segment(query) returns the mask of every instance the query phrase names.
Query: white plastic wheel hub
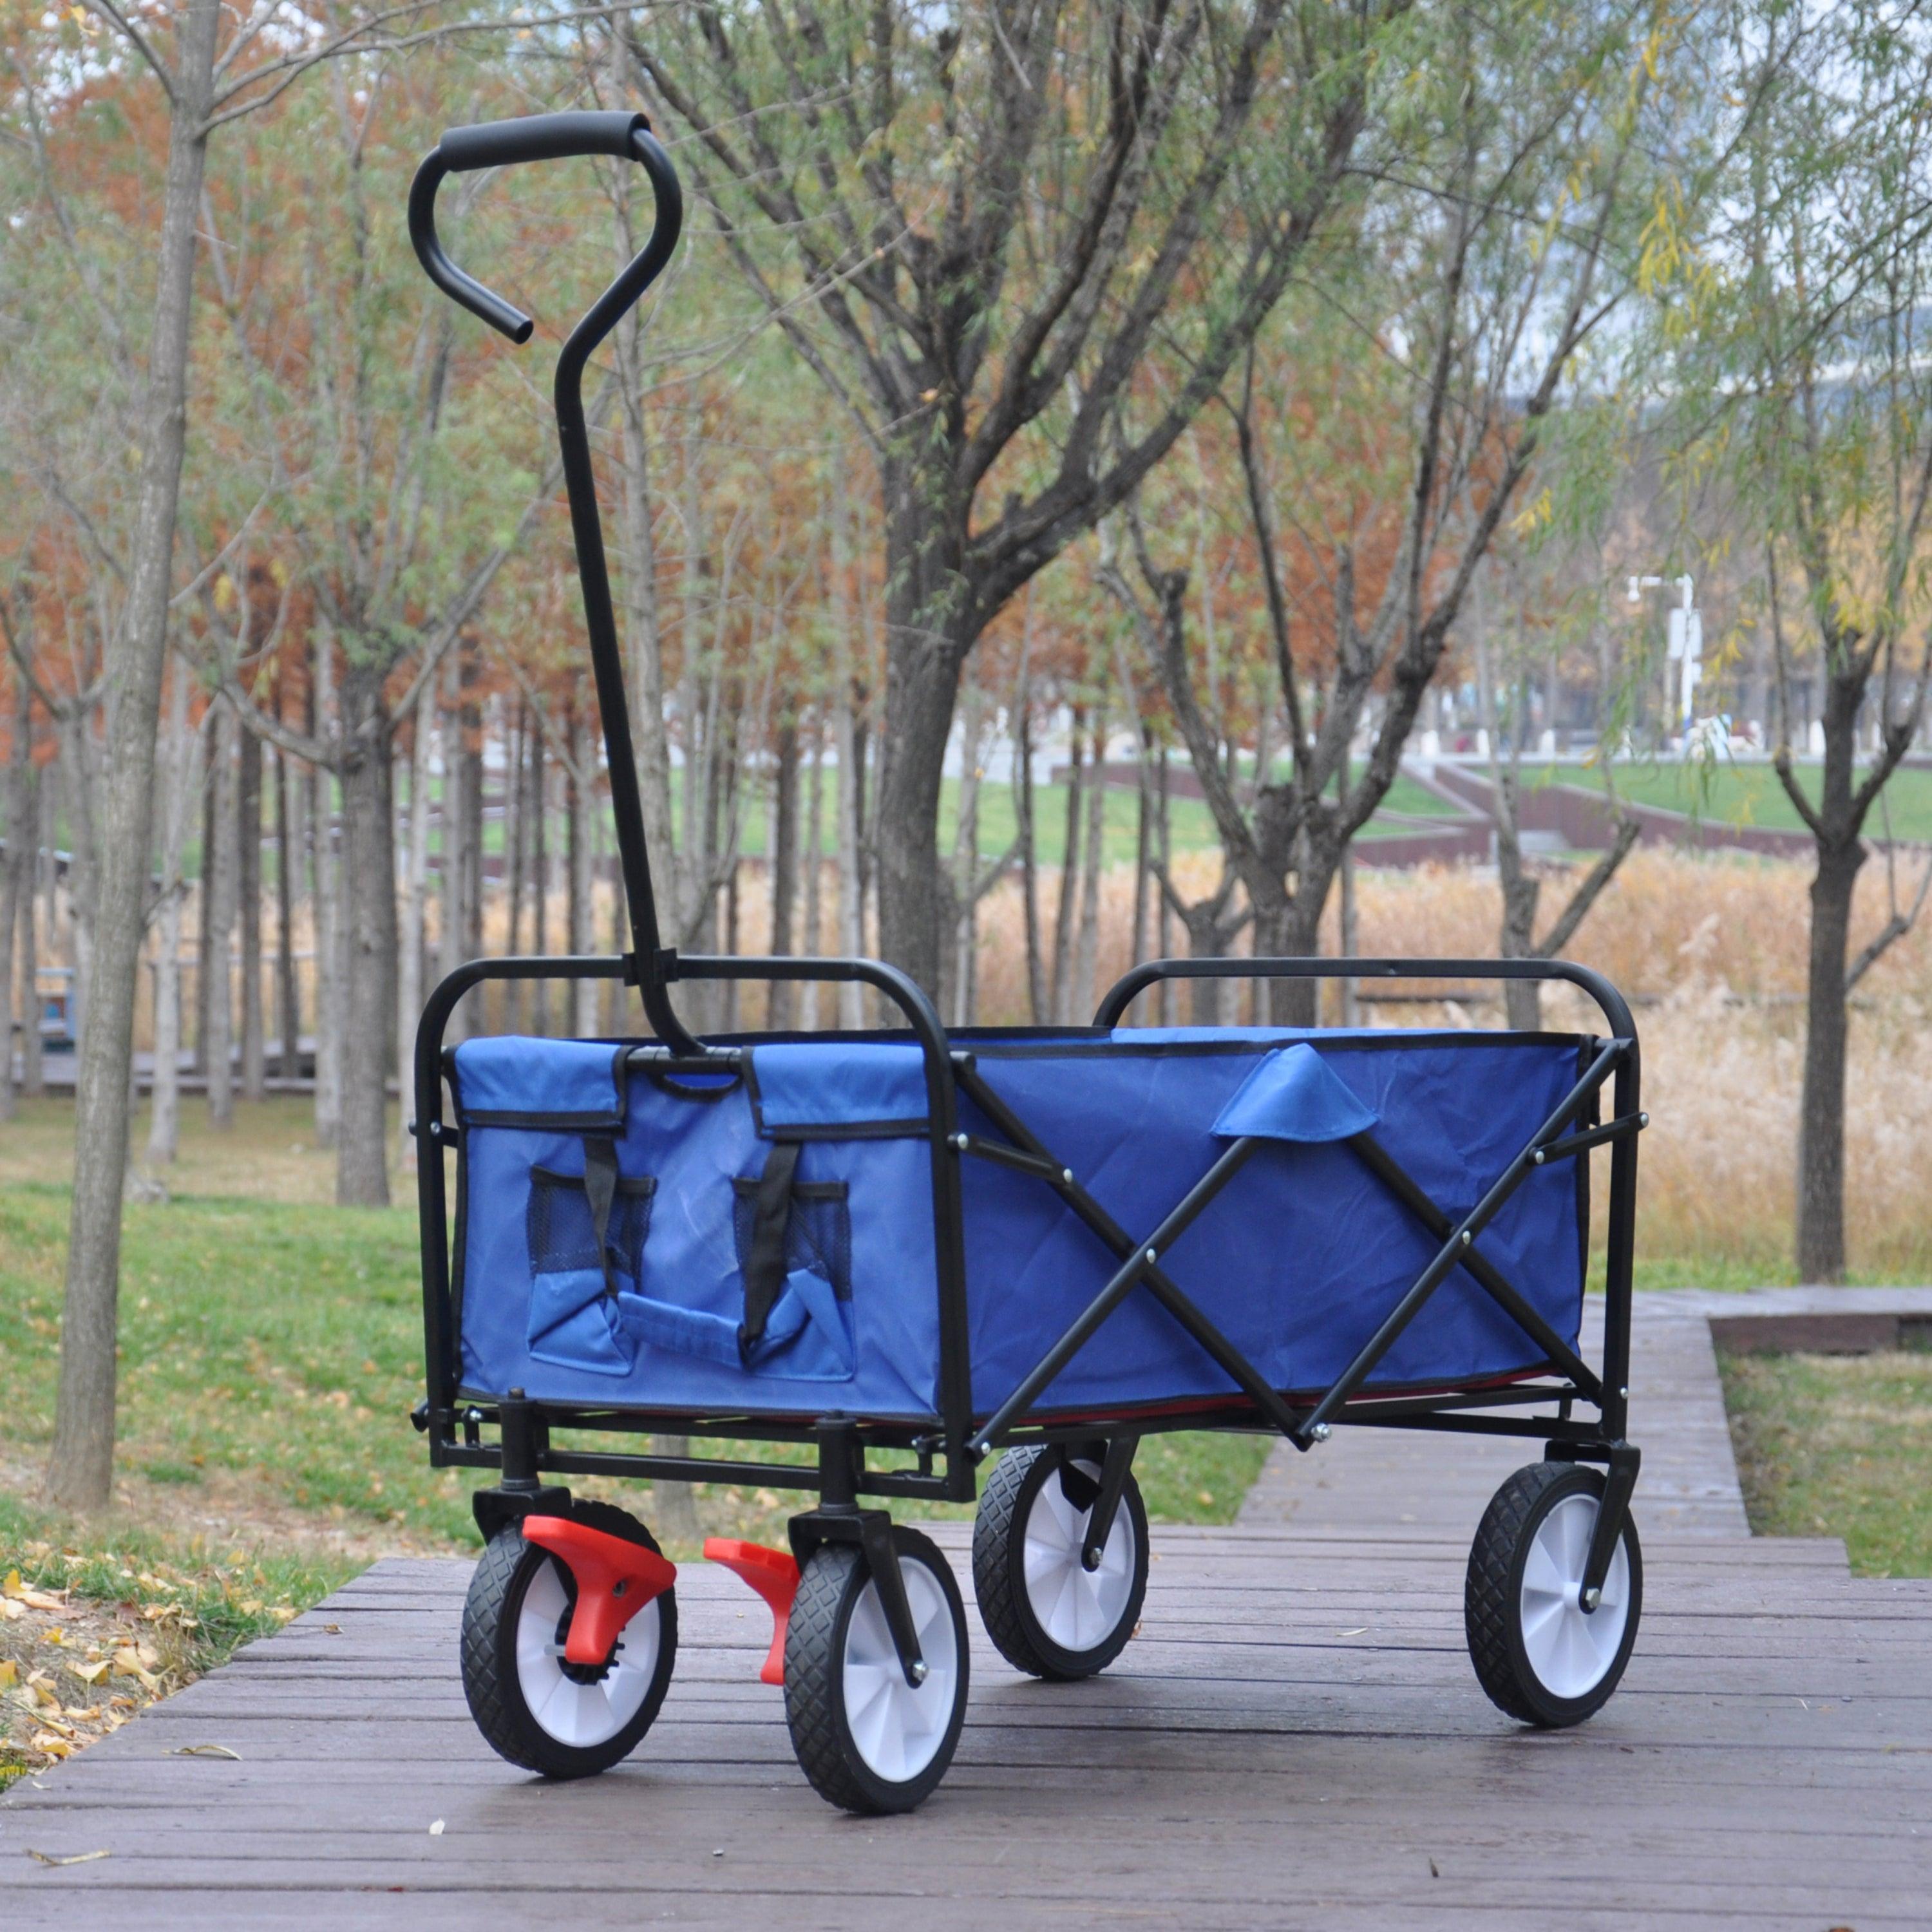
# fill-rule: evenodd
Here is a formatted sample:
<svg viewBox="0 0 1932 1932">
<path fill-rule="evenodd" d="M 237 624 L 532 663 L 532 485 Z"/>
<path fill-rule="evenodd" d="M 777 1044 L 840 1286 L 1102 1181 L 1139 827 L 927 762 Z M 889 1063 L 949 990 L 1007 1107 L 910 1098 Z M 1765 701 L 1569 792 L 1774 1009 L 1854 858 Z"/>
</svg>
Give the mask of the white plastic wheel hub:
<svg viewBox="0 0 1932 1932">
<path fill-rule="evenodd" d="M 519 1686 L 526 1708 L 539 1728 L 559 1744 L 580 1748 L 595 1748 L 610 1740 L 633 1719 L 645 1700 L 657 1668 L 661 1637 L 660 1605 L 653 1600 L 631 1619 L 618 1639 L 613 1662 L 590 1682 L 566 1667 L 564 1651 L 570 1600 L 556 1558 L 547 1558 L 536 1570 L 524 1594 L 517 1627 L 516 1652 Z"/>
<path fill-rule="evenodd" d="M 1564 1497 L 1545 1516 L 1534 1534 L 1523 1570 L 1520 1613 L 1525 1653 L 1539 1682 L 1554 1696 L 1570 1700 L 1586 1696 L 1601 1682 L 1614 1664 L 1624 1634 L 1629 1610 L 1629 1565 L 1626 1543 L 1619 1538 L 1596 1610 L 1586 1613 L 1580 1601 L 1585 1566 L 1600 1507 L 1597 1498 L 1580 1493 Z"/>
<path fill-rule="evenodd" d="M 1062 1651 L 1076 1654 L 1096 1649 L 1116 1631 L 1131 1596 L 1138 1555 L 1132 1516 L 1124 1503 L 1117 1510 L 1099 1566 L 1090 1572 L 1083 1564 L 1083 1549 L 1091 1510 L 1077 1509 L 1066 1496 L 1056 1470 L 1040 1486 L 1029 1511 L 1024 1532 L 1023 1570 L 1028 1604 L 1042 1634 Z M 1073 1466 L 1097 1483 L 1099 1466 L 1083 1460 Z"/>
<path fill-rule="evenodd" d="M 924 1563 L 904 1559 L 901 1569 L 918 1646 L 928 1673 L 916 1688 L 907 1682 L 874 1582 L 866 1582 L 848 1622 L 843 1658 L 843 1696 L 848 1727 L 854 1747 L 870 1771 L 888 1783 L 902 1784 L 916 1778 L 930 1764 L 944 1740 L 952 1718 L 959 1675 L 956 1634 L 948 1599 Z"/>
</svg>

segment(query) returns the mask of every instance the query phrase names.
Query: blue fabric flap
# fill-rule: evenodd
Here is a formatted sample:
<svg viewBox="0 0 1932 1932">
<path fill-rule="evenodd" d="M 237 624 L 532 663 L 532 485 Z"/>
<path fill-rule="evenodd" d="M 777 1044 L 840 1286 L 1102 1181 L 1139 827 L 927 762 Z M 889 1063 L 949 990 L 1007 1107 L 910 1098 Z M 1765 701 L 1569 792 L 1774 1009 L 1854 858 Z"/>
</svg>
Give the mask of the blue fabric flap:
<svg viewBox="0 0 1932 1932">
<path fill-rule="evenodd" d="M 1312 1046 L 1304 1042 L 1272 1053 L 1257 1066 L 1221 1110 L 1210 1131 L 1223 1139 L 1253 1136 L 1292 1142 L 1318 1142 L 1343 1140 L 1376 1125 L 1380 1116 L 1355 1096 Z"/>
<path fill-rule="evenodd" d="M 890 1138 L 922 1134 L 927 1130 L 928 1100 L 922 1050 L 914 1045 L 831 1042 L 764 1044 L 748 1050 L 749 1084 L 758 1132 L 765 1137 L 805 1139 Z"/>
<path fill-rule="evenodd" d="M 546 1126 L 579 1130 L 622 1129 L 625 1118 L 624 1047 L 601 1042 L 504 1036 L 479 1037 L 463 1042 L 455 1049 L 455 1084 L 460 1114 L 466 1123 Z"/>
</svg>

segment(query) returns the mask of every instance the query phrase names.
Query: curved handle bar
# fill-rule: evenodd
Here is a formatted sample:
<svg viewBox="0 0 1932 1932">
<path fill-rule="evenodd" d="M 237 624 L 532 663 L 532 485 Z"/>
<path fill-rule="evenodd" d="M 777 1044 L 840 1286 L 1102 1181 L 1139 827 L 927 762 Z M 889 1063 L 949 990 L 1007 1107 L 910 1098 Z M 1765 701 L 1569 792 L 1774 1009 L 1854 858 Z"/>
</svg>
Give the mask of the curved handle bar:
<svg viewBox="0 0 1932 1932">
<path fill-rule="evenodd" d="M 593 155 L 638 159 L 651 172 L 658 196 L 659 218 L 652 244 L 664 229 L 665 200 L 658 168 L 639 147 L 639 137 L 649 144 L 671 184 L 670 222 L 664 253 L 667 260 L 681 224 L 681 198 L 668 163 L 650 136 L 648 118 L 640 112 L 558 112 L 446 130 L 436 148 L 422 163 L 412 183 L 407 207 L 411 242 L 425 272 L 443 292 L 520 345 L 529 340 L 534 326 L 531 318 L 450 261 L 440 243 L 434 223 L 434 200 L 445 176 L 531 161 Z M 663 265 L 659 262 L 644 279 L 645 286 Z"/>
<path fill-rule="evenodd" d="M 625 159 L 631 155 L 631 136 L 638 130 L 649 131 L 648 116 L 635 110 L 559 112 L 446 130 L 437 149 L 450 171 L 459 172 L 546 160 L 600 154 Z"/>
<path fill-rule="evenodd" d="M 419 166 L 410 191 L 410 237 L 426 274 L 446 295 L 519 344 L 530 339 L 532 320 L 451 262 L 442 248 L 434 226 L 434 198 L 446 175 L 521 162 L 600 154 L 634 159 L 647 172 L 656 200 L 656 220 L 649 241 L 572 332 L 558 358 L 554 389 L 560 442 L 605 746 L 620 862 L 630 916 L 638 978 L 647 1016 L 659 1037 L 682 1054 L 703 1052 L 671 1009 L 646 848 L 616 628 L 581 392 L 587 359 L 668 263 L 681 232 L 683 199 L 676 172 L 641 112 L 556 113 L 449 130 Z"/>
</svg>

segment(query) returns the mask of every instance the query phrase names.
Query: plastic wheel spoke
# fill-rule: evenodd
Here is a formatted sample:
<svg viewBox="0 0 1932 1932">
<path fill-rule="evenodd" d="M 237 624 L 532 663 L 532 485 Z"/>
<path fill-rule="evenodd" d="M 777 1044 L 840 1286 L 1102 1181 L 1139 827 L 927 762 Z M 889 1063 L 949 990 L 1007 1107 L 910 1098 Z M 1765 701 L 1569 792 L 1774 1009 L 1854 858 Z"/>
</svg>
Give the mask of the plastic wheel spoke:
<svg viewBox="0 0 1932 1932">
<path fill-rule="evenodd" d="M 1620 1544 L 1613 1558 L 1597 1611 L 1586 1613 L 1580 1604 L 1582 1581 L 1599 1507 L 1594 1498 L 1574 1492 L 1558 1502 L 1538 1527 L 1525 1558 L 1518 1606 L 1519 1623 L 1525 1654 L 1540 1684 L 1554 1696 L 1570 1700 L 1588 1696 L 1614 1664 L 1623 1640 L 1628 1616 L 1628 1561 Z"/>
<path fill-rule="evenodd" d="M 1533 1611 L 1526 1604 L 1522 1622 L 1523 1633 L 1526 1641 L 1538 1636 L 1551 1626 L 1553 1620 L 1561 1618 L 1564 1614 L 1564 1606 L 1561 1599 L 1552 1596 L 1542 1598 Z"/>
</svg>

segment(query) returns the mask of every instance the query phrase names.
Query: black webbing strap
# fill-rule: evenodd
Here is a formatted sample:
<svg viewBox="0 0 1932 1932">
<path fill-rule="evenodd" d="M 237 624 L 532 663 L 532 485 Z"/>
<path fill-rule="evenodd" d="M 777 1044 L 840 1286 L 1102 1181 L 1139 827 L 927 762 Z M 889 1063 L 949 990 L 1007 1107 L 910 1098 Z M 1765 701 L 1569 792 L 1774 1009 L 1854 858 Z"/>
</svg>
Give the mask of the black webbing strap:
<svg viewBox="0 0 1932 1932">
<path fill-rule="evenodd" d="M 775 1142 L 760 1177 L 755 1200 L 753 1227 L 745 1262 L 746 1315 L 738 1336 L 741 1352 L 748 1357 L 763 1337 L 769 1316 L 784 1286 L 788 1270 L 786 1254 L 793 1182 L 801 1145 L 796 1141 Z"/>
<path fill-rule="evenodd" d="M 610 1138 L 586 1136 L 584 1186 L 607 1294 L 615 1298 L 619 1291 L 608 1243 L 609 1228 L 619 1172 L 615 1142 Z"/>
</svg>

